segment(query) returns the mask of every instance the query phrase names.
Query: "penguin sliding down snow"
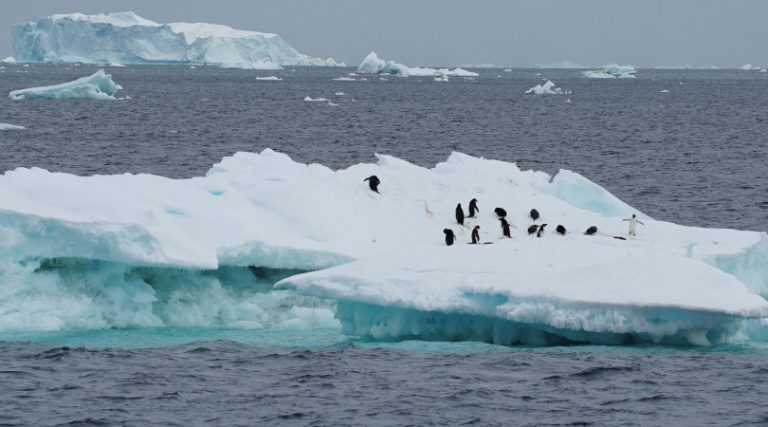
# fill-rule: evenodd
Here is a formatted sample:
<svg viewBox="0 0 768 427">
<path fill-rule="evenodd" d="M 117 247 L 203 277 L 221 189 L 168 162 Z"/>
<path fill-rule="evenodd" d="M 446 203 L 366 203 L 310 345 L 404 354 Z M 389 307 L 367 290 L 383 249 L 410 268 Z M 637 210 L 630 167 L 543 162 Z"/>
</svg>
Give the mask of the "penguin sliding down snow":
<svg viewBox="0 0 768 427">
<path fill-rule="evenodd" d="M 461 203 L 459 203 L 456 208 L 455 210 L 455 214 L 456 222 L 461 225 L 464 225 L 464 219 L 465 217 L 463 209 L 461 205 Z"/>
<path fill-rule="evenodd" d="M 468 217 L 473 218 L 475 217 L 476 213 L 479 213 L 479 209 L 477 206 L 477 199 L 473 198 L 469 203 L 469 213 Z"/>
<path fill-rule="evenodd" d="M 562 225 L 557 225 L 556 230 L 557 233 L 561 235 L 565 235 L 567 231 L 565 227 Z"/>
<path fill-rule="evenodd" d="M 479 232 L 480 226 L 475 226 L 471 234 L 471 240 L 472 238 L 471 244 L 479 244 L 480 242 Z"/>
<path fill-rule="evenodd" d="M 452 246 L 456 239 L 454 232 L 450 229 L 445 228 L 443 231 L 445 235 L 445 241 L 447 246 Z"/>
<path fill-rule="evenodd" d="M 494 211 L 499 218 L 505 218 L 507 215 L 507 213 L 505 209 L 498 207 L 494 209 Z"/>
<path fill-rule="evenodd" d="M 547 224 L 542 224 L 539 228 L 536 237 L 539 238 L 541 237 Z"/>
<path fill-rule="evenodd" d="M 509 237 L 511 238 L 510 226 L 506 219 L 504 218 L 500 218 L 501 225 L 502 231 L 504 237 Z"/>
<path fill-rule="evenodd" d="M 534 222 L 540 218 L 540 214 L 539 213 L 536 209 L 532 209 L 529 214 L 531 218 L 532 218 Z"/>
<path fill-rule="evenodd" d="M 529 226 L 527 230 L 529 235 L 531 235 L 537 233 L 539 226 L 534 224 L 534 225 Z"/>
<path fill-rule="evenodd" d="M 598 229 L 596 226 L 590 226 L 585 232 L 584 234 L 587 235 L 593 235 L 597 233 Z"/>
<path fill-rule="evenodd" d="M 373 191 L 377 193 L 379 193 L 378 188 L 379 183 L 380 185 L 380 182 L 379 178 L 375 175 L 373 175 L 363 180 L 365 181 L 363 182 L 368 181 L 369 185 L 369 188 Z"/>
</svg>

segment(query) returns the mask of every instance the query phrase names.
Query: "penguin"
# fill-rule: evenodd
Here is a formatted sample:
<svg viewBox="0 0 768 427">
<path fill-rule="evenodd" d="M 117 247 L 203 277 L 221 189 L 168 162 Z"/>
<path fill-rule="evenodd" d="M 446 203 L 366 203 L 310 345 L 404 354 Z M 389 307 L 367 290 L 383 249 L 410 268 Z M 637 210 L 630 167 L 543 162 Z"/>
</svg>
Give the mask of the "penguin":
<svg viewBox="0 0 768 427">
<path fill-rule="evenodd" d="M 451 229 L 446 228 L 443 231 L 445 235 L 445 241 L 447 246 L 452 246 L 455 241 L 456 237 L 454 233 Z"/>
<path fill-rule="evenodd" d="M 535 234 L 537 231 L 539 226 L 534 224 L 535 225 L 531 225 L 527 230 L 529 235 Z"/>
<path fill-rule="evenodd" d="M 505 209 L 498 207 L 494 209 L 494 211 L 499 218 L 503 218 L 506 217 L 507 213 Z"/>
<path fill-rule="evenodd" d="M 377 193 L 379 193 L 378 188 L 379 183 L 380 185 L 380 182 L 379 178 L 375 175 L 373 175 L 363 180 L 365 181 L 363 182 L 368 181 L 369 185 L 369 188 L 373 191 Z"/>
<path fill-rule="evenodd" d="M 596 226 L 590 226 L 585 232 L 584 234 L 587 235 L 593 235 L 597 233 L 598 229 Z"/>
<path fill-rule="evenodd" d="M 509 237 L 511 238 L 510 226 L 506 219 L 504 218 L 500 218 L 503 236 L 505 237 Z"/>
<path fill-rule="evenodd" d="M 556 230 L 557 233 L 561 235 L 565 235 L 567 231 L 565 227 L 562 225 L 557 225 Z"/>
<path fill-rule="evenodd" d="M 547 224 L 542 224 L 539 228 L 536 236 L 539 238 L 541 237 Z"/>
<path fill-rule="evenodd" d="M 475 244 L 479 244 L 480 242 L 479 232 L 480 226 L 475 226 L 471 234 L 472 242 L 470 243 Z"/>
<path fill-rule="evenodd" d="M 531 209 L 530 213 L 530 217 L 532 218 L 534 222 L 540 218 L 540 216 L 539 212 L 535 209 Z"/>
<path fill-rule="evenodd" d="M 461 205 L 461 203 L 459 203 L 456 208 L 455 211 L 456 222 L 460 225 L 464 225 L 464 219 L 465 217 L 463 209 Z"/>
<path fill-rule="evenodd" d="M 477 206 L 477 199 L 473 198 L 469 203 L 469 213 L 468 217 L 473 218 L 475 217 L 476 213 L 479 213 L 479 209 Z"/>
</svg>

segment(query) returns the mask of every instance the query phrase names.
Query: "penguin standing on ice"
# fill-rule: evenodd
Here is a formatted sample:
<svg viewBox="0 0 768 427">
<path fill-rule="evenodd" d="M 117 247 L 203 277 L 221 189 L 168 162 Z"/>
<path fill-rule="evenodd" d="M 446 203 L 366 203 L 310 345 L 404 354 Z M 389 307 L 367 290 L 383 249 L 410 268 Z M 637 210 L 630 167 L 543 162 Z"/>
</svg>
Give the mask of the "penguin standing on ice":
<svg viewBox="0 0 768 427">
<path fill-rule="evenodd" d="M 529 214 L 531 218 L 532 218 L 534 222 L 538 220 L 540 217 L 540 216 L 539 212 L 535 209 L 531 209 L 530 213 Z"/>
<path fill-rule="evenodd" d="M 460 202 L 455 209 L 455 214 L 456 222 L 460 225 L 464 225 L 464 221 L 465 215 Z"/>
<path fill-rule="evenodd" d="M 628 221 L 629 223 L 629 230 L 628 234 L 631 236 L 636 236 L 636 227 L 637 223 L 644 225 L 641 221 L 637 220 L 636 215 L 634 214 L 633 213 L 631 217 L 627 219 L 623 219 L 623 221 Z"/>
<path fill-rule="evenodd" d="M 480 242 L 479 232 L 480 226 L 475 226 L 471 234 L 471 240 L 472 238 L 471 244 L 479 244 Z"/>
<path fill-rule="evenodd" d="M 469 213 L 468 217 L 473 218 L 475 217 L 476 213 L 479 213 L 479 209 L 477 205 L 477 199 L 473 198 L 469 203 Z"/>
<path fill-rule="evenodd" d="M 452 246 L 456 239 L 454 232 L 450 229 L 445 228 L 443 231 L 445 235 L 445 241 L 447 246 Z"/>
<path fill-rule="evenodd" d="M 547 224 L 542 224 L 538 229 L 538 231 L 536 237 L 539 238 L 541 237 Z"/>
<path fill-rule="evenodd" d="M 503 236 L 511 238 L 510 226 L 506 219 L 504 218 L 500 218 L 501 225 Z"/>
<path fill-rule="evenodd" d="M 533 225 L 529 226 L 527 230 L 529 235 L 531 235 L 537 233 L 539 226 L 535 224 Z"/>
<path fill-rule="evenodd" d="M 587 235 L 593 235 L 597 233 L 598 229 L 596 226 L 590 226 L 585 232 L 584 234 Z"/>
<path fill-rule="evenodd" d="M 494 211 L 499 218 L 505 218 L 507 215 L 507 213 L 505 209 L 498 207 L 494 209 Z"/>
<path fill-rule="evenodd" d="M 557 233 L 561 235 L 565 235 L 567 231 L 565 227 L 562 225 L 557 225 L 556 230 Z"/>
<path fill-rule="evenodd" d="M 363 180 L 365 181 L 363 182 L 368 181 L 369 185 L 369 188 L 373 191 L 377 193 L 379 193 L 378 188 L 379 183 L 380 185 L 380 182 L 379 178 L 375 175 L 373 175 Z"/>
</svg>

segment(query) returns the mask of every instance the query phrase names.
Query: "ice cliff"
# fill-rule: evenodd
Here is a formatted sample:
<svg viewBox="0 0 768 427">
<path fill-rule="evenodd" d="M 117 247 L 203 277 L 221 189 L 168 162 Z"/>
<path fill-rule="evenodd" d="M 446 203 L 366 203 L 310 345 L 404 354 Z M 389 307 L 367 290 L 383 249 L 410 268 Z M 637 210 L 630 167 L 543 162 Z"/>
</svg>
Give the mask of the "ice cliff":
<svg viewBox="0 0 768 427">
<path fill-rule="evenodd" d="M 87 15 L 78 13 L 53 15 L 34 21 L 15 25 L 12 30 L 16 58 L 19 62 L 121 64 L 180 63 L 189 64 L 202 64 L 251 69 L 278 69 L 282 66 L 340 66 L 332 59 L 320 59 L 301 54 L 283 40 L 279 35 L 252 31 L 237 30 L 227 26 L 202 23 L 182 23 L 160 24 L 141 17 L 131 12 L 105 14 Z"/>
<path fill-rule="evenodd" d="M 300 322 L 313 306 L 322 308 L 324 322 L 331 322 L 332 308 L 346 333 L 382 340 L 415 339 L 478 340 L 502 344 L 545 344 L 575 342 L 618 344 L 644 342 L 704 345 L 732 340 L 747 319 L 768 317 L 768 254 L 766 233 L 686 227 L 649 218 L 577 173 L 562 171 L 555 176 L 518 169 L 514 164 L 454 154 L 430 170 L 390 156 L 379 155 L 376 164 L 360 164 L 336 171 L 317 164 L 302 164 L 269 149 L 259 154 L 238 153 L 213 166 L 206 176 L 179 180 L 144 174 L 84 177 L 32 168 L 18 168 L 0 175 L 0 326 L 2 330 L 130 327 L 175 325 L 257 327 L 289 317 Z M 480 213 L 463 227 L 454 223 L 455 204 L 473 198 L 479 199 Z M 527 234 L 529 209 L 537 207 L 549 229 L 539 238 Z M 645 223 L 637 238 L 628 237 L 623 219 L 637 212 Z M 492 209 L 505 207 L 513 236 L 502 240 L 500 225 Z M 380 193 L 371 192 L 362 180 L 372 174 L 381 178 Z M 481 241 L 491 245 L 468 245 L 471 226 L 480 225 Z M 453 228 L 459 241 L 448 248 L 443 241 L 443 228 Z M 551 232 L 558 223 L 568 227 L 565 237 Z M 600 230 L 594 237 L 582 234 L 592 224 Z"/>
<path fill-rule="evenodd" d="M 444 68 L 437 69 L 431 68 L 411 67 L 392 61 L 381 60 L 375 52 L 371 52 L 361 63 L 357 70 L 358 73 L 375 74 L 388 74 L 397 75 L 405 77 L 409 76 L 428 77 L 475 77 L 480 74 L 459 68 L 452 69 Z"/>
</svg>

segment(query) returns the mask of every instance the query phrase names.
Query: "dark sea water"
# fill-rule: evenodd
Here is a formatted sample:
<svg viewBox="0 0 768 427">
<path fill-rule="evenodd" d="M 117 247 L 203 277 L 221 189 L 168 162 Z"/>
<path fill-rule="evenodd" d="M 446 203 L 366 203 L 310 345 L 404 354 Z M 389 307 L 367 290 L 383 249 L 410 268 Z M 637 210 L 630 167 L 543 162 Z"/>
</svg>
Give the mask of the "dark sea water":
<svg viewBox="0 0 768 427">
<path fill-rule="evenodd" d="M 132 172 L 188 177 L 204 174 L 212 164 L 237 151 L 258 151 L 269 147 L 306 162 L 318 162 L 337 168 L 375 160 L 373 152 L 391 154 L 430 168 L 455 150 L 552 172 L 564 167 L 579 172 L 652 217 L 689 225 L 765 230 L 768 223 L 768 140 L 768 74 L 733 70 L 640 70 L 637 79 L 603 80 L 581 78 L 578 70 L 480 70 L 480 78 L 436 82 L 429 78 L 368 78 L 364 81 L 333 81 L 353 69 L 303 69 L 266 72 L 179 67 L 132 67 L 108 69 L 130 98 L 113 102 L 75 101 L 12 101 L 4 96 L 9 90 L 65 82 L 94 72 L 95 66 L 6 66 L 0 73 L 0 122 L 26 126 L 24 131 L 0 131 L 0 170 L 33 166 L 85 175 Z M 623 347 L 580 346 L 540 348 L 509 348 L 476 343 L 372 343 L 341 335 L 340 328 L 324 326 L 283 330 L 161 329 L 0 333 L 0 425 L 684 425 L 768 425 L 768 344 L 751 342 L 713 348 Z M 522 93 L 547 77 L 572 95 L 527 96 Z M 255 76 L 278 75 L 283 81 L 256 81 Z M 328 98 L 331 102 L 304 102 L 305 96 Z"/>
</svg>

